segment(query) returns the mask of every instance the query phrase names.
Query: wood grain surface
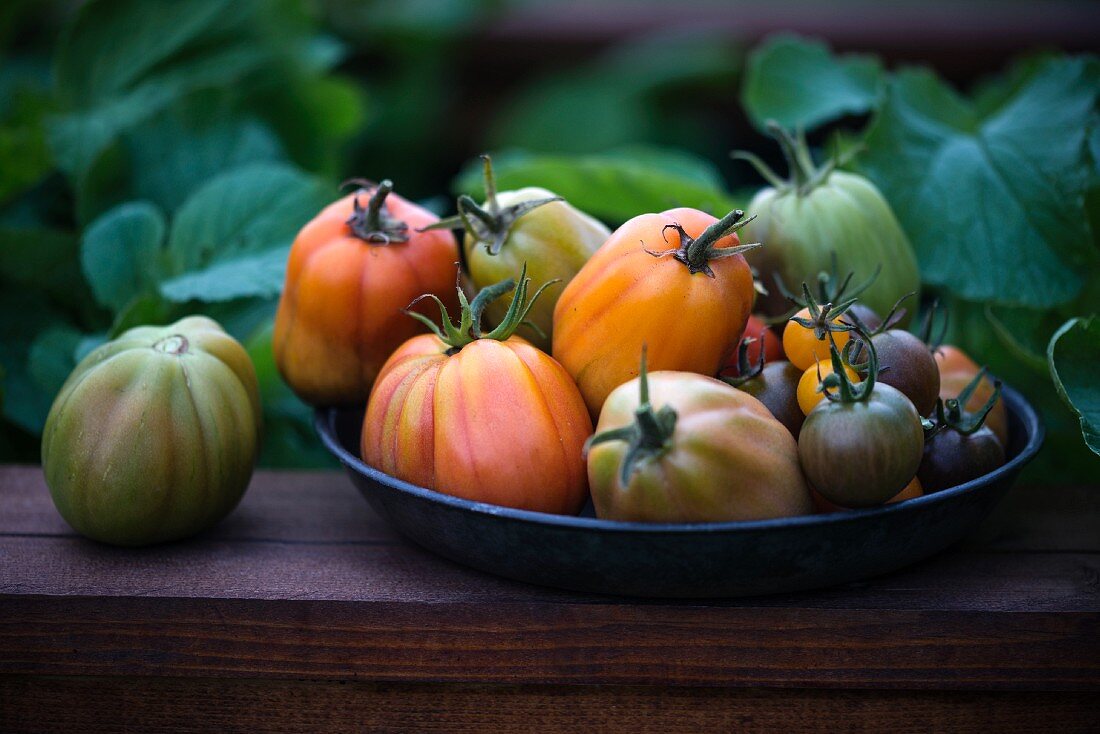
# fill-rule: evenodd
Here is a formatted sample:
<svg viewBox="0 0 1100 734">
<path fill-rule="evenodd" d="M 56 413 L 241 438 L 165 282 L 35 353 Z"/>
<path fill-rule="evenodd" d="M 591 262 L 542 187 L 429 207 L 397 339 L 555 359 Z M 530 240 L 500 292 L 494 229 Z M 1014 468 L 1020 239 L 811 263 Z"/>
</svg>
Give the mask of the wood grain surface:
<svg viewBox="0 0 1100 734">
<path fill-rule="evenodd" d="M 614 706 L 653 713 L 629 728 L 687 731 L 658 723 L 689 707 L 695 724 L 762 722 L 784 728 L 801 717 L 866 713 L 885 728 L 924 732 L 922 715 L 939 709 L 958 730 L 1005 730 L 998 722 L 1016 722 L 1021 732 L 1058 722 L 1063 732 L 1095 715 L 1100 681 L 1100 491 L 1096 488 L 1019 488 L 968 543 L 914 567 L 874 580 L 817 592 L 747 599 L 681 602 L 572 594 L 499 579 L 441 560 L 393 535 L 341 473 L 258 473 L 241 506 L 217 528 L 191 541 L 137 550 L 117 549 L 84 540 L 56 516 L 38 468 L 0 468 L 0 731 L 77 729 L 110 731 L 108 713 L 141 690 L 165 700 L 148 731 L 170 731 L 192 702 L 214 689 L 223 711 L 239 711 L 282 696 L 346 720 L 386 711 L 390 722 L 428 710 L 428 696 L 466 723 L 486 707 L 507 709 L 509 728 L 563 729 L 568 718 L 530 719 L 530 712 L 552 700 L 566 707 Z M 28 719 L 31 704 L 57 718 Z M 240 721 L 256 721 L 272 715 L 261 710 Z M 430 730 L 427 720 L 413 719 L 413 728 Z M 911 714 L 892 713 L 903 702 Z"/>
</svg>

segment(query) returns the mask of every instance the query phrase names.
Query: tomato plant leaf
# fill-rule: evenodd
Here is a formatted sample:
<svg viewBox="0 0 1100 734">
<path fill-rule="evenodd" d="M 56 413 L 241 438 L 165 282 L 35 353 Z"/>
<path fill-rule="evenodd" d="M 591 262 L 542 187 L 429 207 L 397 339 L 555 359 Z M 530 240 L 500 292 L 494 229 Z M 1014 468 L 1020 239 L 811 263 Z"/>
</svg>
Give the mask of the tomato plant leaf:
<svg viewBox="0 0 1100 734">
<path fill-rule="evenodd" d="M 1085 208 L 1085 195 L 1091 175 L 1085 153 L 1086 137 L 1100 87 L 1100 64 L 1089 58 L 1047 60 L 986 116 L 924 69 L 899 72 L 866 139 L 866 151 L 858 164 L 882 189 L 915 247 L 924 280 L 970 300 L 1042 308 L 1070 301 L 1079 294 L 1090 271 L 1100 260 L 1092 239 Z"/>
<path fill-rule="evenodd" d="M 657 212 L 679 206 L 693 207 L 721 216 L 734 208 L 732 198 L 726 191 L 716 167 L 689 154 L 648 147 L 634 147 L 593 155 L 547 155 L 513 152 L 493 156 L 493 165 L 499 190 L 538 186 L 549 189 L 585 212 L 611 223 L 621 223 L 642 212 Z M 457 192 L 483 198 L 481 161 L 468 164 L 454 184 Z"/>
<path fill-rule="evenodd" d="M 1051 338 L 1047 352 L 1050 369 L 1055 386 L 1063 400 L 1079 418 L 1084 441 L 1094 453 L 1100 454 L 1100 384 L 1095 377 L 1095 366 L 1100 359 L 1100 317 L 1094 315 L 1088 318 L 1075 318 L 1066 322 Z"/>
<path fill-rule="evenodd" d="M 53 327 L 38 335 L 31 345 L 28 357 L 28 372 L 39 388 L 52 399 L 59 390 L 75 366 L 77 350 L 85 335 L 72 327 L 64 326 Z"/>
<path fill-rule="evenodd" d="M 160 284 L 161 294 L 172 300 L 222 301 L 247 296 L 267 296 L 277 294 L 281 288 L 288 248 L 299 229 L 333 198 L 332 191 L 318 180 L 289 166 L 272 164 L 253 164 L 217 176 L 193 194 L 180 208 L 169 236 L 168 251 L 175 275 Z"/>
<path fill-rule="evenodd" d="M 140 201 L 121 205 L 103 214 L 88 227 L 81 242 L 81 263 L 96 300 L 116 313 L 121 311 L 139 294 L 152 290 L 163 267 L 160 258 L 166 231 L 166 223 L 159 209 L 151 203 Z"/>
<path fill-rule="evenodd" d="M 741 96 L 742 102 L 750 118 L 757 128 L 764 130 L 768 120 L 772 119 L 789 129 L 795 128 L 810 129 L 845 116 L 869 112 L 880 104 L 884 86 L 884 74 L 880 63 L 875 57 L 860 55 L 834 56 L 824 43 L 784 34 L 770 38 L 750 54 L 747 62 Z"/>
</svg>

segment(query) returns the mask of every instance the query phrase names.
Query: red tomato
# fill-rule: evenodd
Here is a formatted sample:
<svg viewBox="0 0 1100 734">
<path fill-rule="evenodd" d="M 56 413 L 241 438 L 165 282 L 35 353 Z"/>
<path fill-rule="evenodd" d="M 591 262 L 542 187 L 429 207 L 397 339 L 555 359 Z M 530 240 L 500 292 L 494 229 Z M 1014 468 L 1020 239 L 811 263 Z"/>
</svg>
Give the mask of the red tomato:
<svg viewBox="0 0 1100 734">
<path fill-rule="evenodd" d="M 752 338 L 754 341 L 748 345 L 747 358 L 750 365 L 758 365 L 762 350 L 766 364 L 785 360 L 780 338 L 762 319 L 754 315 L 749 315 L 743 335 L 744 339 Z M 725 359 L 719 374 L 724 375 L 737 376 L 741 375 L 738 362 L 738 351 L 735 347 Z"/>
</svg>

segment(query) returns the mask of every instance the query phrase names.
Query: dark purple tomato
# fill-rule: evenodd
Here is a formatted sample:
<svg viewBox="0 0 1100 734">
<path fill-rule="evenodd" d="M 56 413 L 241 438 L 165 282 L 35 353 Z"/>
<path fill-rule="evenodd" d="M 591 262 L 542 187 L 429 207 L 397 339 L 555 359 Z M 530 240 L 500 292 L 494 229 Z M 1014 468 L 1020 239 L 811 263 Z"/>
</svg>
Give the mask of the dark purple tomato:
<svg viewBox="0 0 1100 734">
<path fill-rule="evenodd" d="M 931 493 L 959 485 L 987 474 L 1005 463 L 1005 453 L 1000 441 L 990 428 L 983 426 L 969 436 L 947 428 L 934 435 L 925 445 L 923 456 L 917 475 L 925 492 Z"/>
<path fill-rule="evenodd" d="M 850 307 L 847 312 L 858 318 L 859 320 L 868 331 L 873 331 L 879 328 L 882 323 L 881 317 L 873 310 L 864 304 L 857 302 Z"/>
<path fill-rule="evenodd" d="M 741 384 L 738 388 L 755 397 L 768 408 L 772 415 L 790 431 L 793 437 L 797 439 L 805 418 L 799 406 L 797 398 L 797 388 L 802 372 L 788 361 L 767 362 L 760 374 Z"/>
<path fill-rule="evenodd" d="M 803 469 L 812 486 L 829 501 L 845 507 L 867 507 L 884 503 L 904 489 L 916 473 L 923 455 L 924 437 L 920 417 L 911 401 L 895 388 L 887 384 L 876 383 L 869 397 L 857 402 L 823 401 L 807 415 L 799 437 L 799 454 Z"/>
<path fill-rule="evenodd" d="M 929 416 L 933 410 L 940 390 L 940 375 L 938 366 L 932 352 L 923 341 L 909 332 L 898 329 L 891 329 L 871 337 L 877 352 L 880 365 L 879 382 L 897 388 L 913 403 L 921 416 Z M 853 361 L 860 365 L 867 360 L 867 356 L 864 350 Z"/>
</svg>

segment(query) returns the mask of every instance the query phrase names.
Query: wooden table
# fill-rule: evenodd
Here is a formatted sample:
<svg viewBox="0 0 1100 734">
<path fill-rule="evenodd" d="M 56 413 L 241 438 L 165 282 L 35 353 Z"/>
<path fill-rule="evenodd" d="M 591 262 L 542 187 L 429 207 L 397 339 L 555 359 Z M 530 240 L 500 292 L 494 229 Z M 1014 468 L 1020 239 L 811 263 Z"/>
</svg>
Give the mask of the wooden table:
<svg viewBox="0 0 1100 734">
<path fill-rule="evenodd" d="M 0 467 L 0 731 L 471 731 L 684 731 L 827 730 L 1100 731 L 1100 488 L 1018 488 L 965 546 L 886 578 L 813 593 L 740 600 L 680 603 L 577 595 L 500 580 L 441 560 L 393 535 L 340 473 L 258 473 L 240 508 L 216 529 L 192 541 L 141 550 L 115 549 L 80 539 L 56 516 L 38 468 Z"/>
</svg>

